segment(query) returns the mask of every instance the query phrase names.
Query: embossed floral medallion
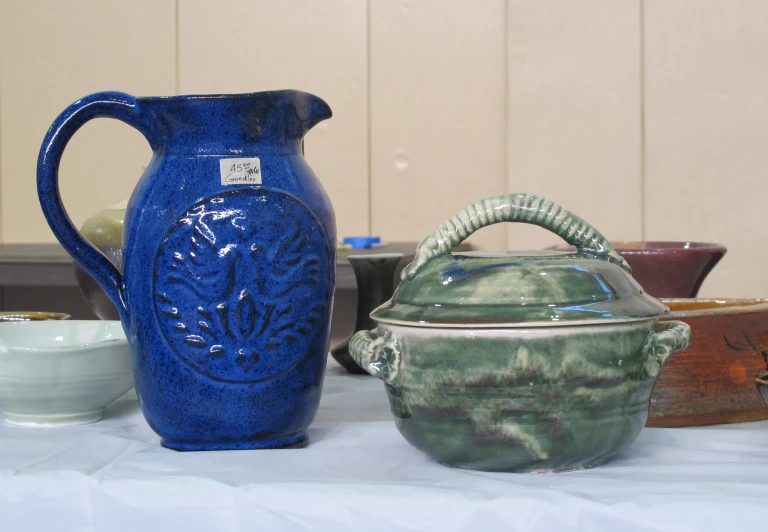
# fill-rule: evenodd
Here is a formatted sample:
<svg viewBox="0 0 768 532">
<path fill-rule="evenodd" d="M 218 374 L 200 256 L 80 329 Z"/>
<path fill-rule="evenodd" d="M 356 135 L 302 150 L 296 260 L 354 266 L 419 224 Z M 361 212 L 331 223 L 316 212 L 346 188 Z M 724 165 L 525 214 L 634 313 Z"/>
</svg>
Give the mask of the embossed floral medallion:
<svg viewBox="0 0 768 532">
<path fill-rule="evenodd" d="M 306 206 L 289 195 L 262 189 L 242 188 L 203 200 L 185 212 L 167 232 L 155 258 L 155 270 L 164 274 L 156 278 L 154 288 L 156 317 L 165 340 L 175 354 L 198 371 L 218 380 L 233 382 L 252 382 L 267 379 L 290 368 L 304 356 L 317 332 L 331 295 L 329 275 L 329 249 L 322 227 Z"/>
</svg>

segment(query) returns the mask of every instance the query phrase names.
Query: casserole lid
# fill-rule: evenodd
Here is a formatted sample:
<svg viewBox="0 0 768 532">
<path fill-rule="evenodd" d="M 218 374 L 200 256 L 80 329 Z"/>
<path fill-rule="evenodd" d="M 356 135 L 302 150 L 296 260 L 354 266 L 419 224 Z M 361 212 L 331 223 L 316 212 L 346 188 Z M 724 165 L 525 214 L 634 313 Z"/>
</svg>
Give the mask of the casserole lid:
<svg viewBox="0 0 768 532">
<path fill-rule="evenodd" d="M 601 234 L 585 221 L 551 201 L 531 194 L 513 193 L 491 197 L 471 205 L 445 222 L 418 246 L 414 260 L 402 272 L 401 283 L 390 300 L 372 312 L 371 317 L 377 321 L 424 327 L 488 327 L 549 326 L 612 322 L 656 317 L 668 313 L 667 307 L 658 300 L 648 295 L 632 277 L 630 267 Z M 576 248 L 576 252 L 538 251 L 495 254 L 481 253 L 451 253 L 451 249 L 481 227 L 505 221 L 534 224 L 554 232 Z"/>
</svg>

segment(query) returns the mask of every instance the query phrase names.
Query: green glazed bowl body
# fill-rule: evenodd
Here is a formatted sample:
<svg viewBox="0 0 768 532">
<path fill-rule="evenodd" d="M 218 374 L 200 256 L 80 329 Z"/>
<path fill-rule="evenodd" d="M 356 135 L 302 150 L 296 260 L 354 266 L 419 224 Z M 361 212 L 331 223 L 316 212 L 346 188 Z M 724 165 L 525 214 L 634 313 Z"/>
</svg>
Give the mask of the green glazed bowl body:
<svg viewBox="0 0 768 532">
<path fill-rule="evenodd" d="M 384 380 L 397 428 L 410 443 L 440 463 L 455 467 L 490 471 L 553 472 L 590 468 L 608 460 L 633 443 L 647 420 L 650 396 L 659 368 L 669 354 L 687 346 L 690 330 L 680 322 L 657 323 L 656 318 L 603 324 L 548 327 L 477 329 L 436 328 L 381 324 L 374 333 L 360 332 L 353 338 L 351 351 L 358 364 Z"/>
</svg>

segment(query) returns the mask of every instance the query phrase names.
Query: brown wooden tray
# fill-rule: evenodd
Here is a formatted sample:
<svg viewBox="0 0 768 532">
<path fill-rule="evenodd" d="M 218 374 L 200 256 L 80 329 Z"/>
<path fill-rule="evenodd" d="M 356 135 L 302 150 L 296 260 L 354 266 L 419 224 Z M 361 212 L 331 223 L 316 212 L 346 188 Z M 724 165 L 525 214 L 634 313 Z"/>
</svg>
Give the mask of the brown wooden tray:
<svg viewBox="0 0 768 532">
<path fill-rule="evenodd" d="M 661 319 L 678 319 L 690 324 L 692 331 L 692 342 L 687 350 L 673 354 L 664 364 L 651 396 L 650 411 L 646 427 L 673 427 L 732 423 L 768 419 L 768 407 L 760 394 L 754 381 L 755 377 L 768 366 L 768 300 L 751 300 L 661 299 L 670 308 L 671 314 Z"/>
</svg>

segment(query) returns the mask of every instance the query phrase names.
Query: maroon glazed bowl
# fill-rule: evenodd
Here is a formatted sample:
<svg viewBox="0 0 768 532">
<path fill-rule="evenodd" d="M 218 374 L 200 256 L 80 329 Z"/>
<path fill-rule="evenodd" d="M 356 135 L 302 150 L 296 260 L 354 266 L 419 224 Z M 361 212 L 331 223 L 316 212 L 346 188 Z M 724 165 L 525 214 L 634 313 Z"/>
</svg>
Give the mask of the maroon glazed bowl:
<svg viewBox="0 0 768 532">
<path fill-rule="evenodd" d="M 657 298 L 695 298 L 701 285 L 709 273 L 727 252 L 727 248 L 719 244 L 696 242 L 656 241 L 618 241 L 610 242 L 613 247 L 630 265 L 634 279 L 640 284 L 647 293 Z M 547 248 L 561 250 L 573 250 L 571 246 L 562 245 Z"/>
<path fill-rule="evenodd" d="M 702 283 L 713 268 L 725 255 L 727 248 L 719 244 L 694 242 L 650 241 L 648 242 L 611 242 L 612 246 L 629 264 L 632 269 L 632 275 L 645 290 L 649 294 L 659 298 L 693 298 L 697 295 Z"/>
</svg>

